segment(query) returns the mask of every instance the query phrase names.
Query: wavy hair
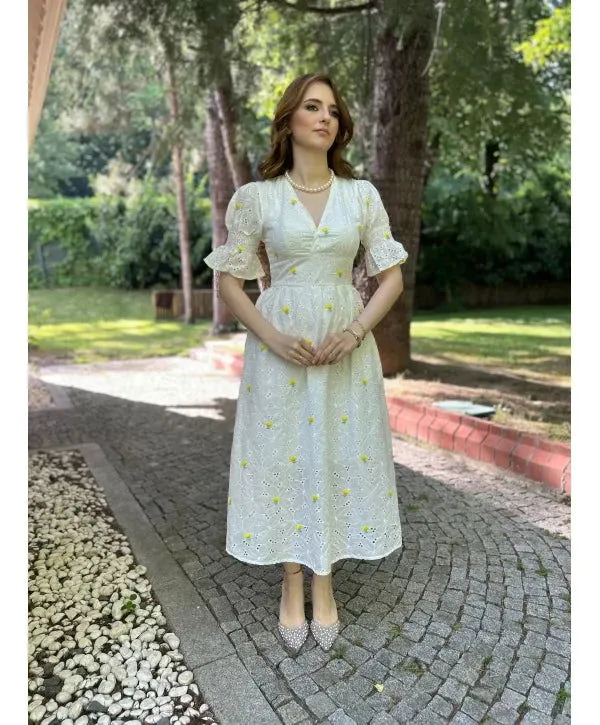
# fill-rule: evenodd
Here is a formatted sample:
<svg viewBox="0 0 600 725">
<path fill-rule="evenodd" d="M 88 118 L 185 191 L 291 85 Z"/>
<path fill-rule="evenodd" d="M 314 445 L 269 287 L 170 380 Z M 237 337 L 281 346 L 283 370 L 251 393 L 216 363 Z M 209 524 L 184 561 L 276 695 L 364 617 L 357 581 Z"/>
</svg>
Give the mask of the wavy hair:
<svg viewBox="0 0 600 725">
<path fill-rule="evenodd" d="M 293 154 L 289 123 L 292 115 L 299 106 L 309 85 L 315 82 L 325 83 L 331 88 L 339 114 L 339 125 L 336 137 L 328 152 L 328 165 L 338 177 L 351 179 L 355 177 L 351 164 L 342 157 L 342 153 L 353 137 L 354 125 L 346 104 L 332 80 L 326 75 L 315 73 L 296 77 L 286 88 L 276 108 L 271 127 L 271 148 L 269 153 L 257 168 L 262 180 L 274 179 L 293 167 Z"/>
</svg>

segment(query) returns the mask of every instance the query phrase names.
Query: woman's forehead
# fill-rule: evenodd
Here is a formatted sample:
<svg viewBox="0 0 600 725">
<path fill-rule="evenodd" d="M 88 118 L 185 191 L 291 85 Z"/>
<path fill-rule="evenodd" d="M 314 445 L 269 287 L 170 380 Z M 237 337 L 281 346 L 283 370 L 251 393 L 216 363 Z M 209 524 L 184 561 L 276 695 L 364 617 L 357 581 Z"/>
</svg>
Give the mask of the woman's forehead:
<svg viewBox="0 0 600 725">
<path fill-rule="evenodd" d="M 303 102 L 310 99 L 314 100 L 318 100 L 324 103 L 333 104 L 335 105 L 335 98 L 331 89 L 328 85 L 320 82 L 316 82 L 309 85 L 304 94 Z"/>
</svg>

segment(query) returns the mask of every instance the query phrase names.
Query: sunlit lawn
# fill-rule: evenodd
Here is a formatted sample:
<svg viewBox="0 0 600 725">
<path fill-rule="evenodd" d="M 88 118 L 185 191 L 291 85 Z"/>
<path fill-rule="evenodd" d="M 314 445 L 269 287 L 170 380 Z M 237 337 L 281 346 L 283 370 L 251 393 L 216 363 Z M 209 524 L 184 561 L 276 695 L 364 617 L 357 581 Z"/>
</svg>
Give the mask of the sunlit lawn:
<svg viewBox="0 0 600 725">
<path fill-rule="evenodd" d="M 442 314 L 416 314 L 411 326 L 411 350 L 415 357 L 450 364 L 458 364 L 490 368 L 501 368 L 519 375 L 526 374 L 530 379 L 549 380 L 566 386 L 570 379 L 571 332 L 570 317 L 570 308 L 566 306 L 510 308 Z"/>
<path fill-rule="evenodd" d="M 29 330 L 32 341 L 42 350 L 69 354 L 75 361 L 82 362 L 185 354 L 211 336 L 211 320 L 201 320 L 190 326 L 174 321 L 155 321 L 150 291 L 128 291 L 79 288 L 75 289 L 31 290 L 29 294 L 30 322 Z M 451 364 L 491 368 L 500 368 L 535 379 L 552 379 L 555 383 L 567 385 L 570 378 L 570 308 L 565 306 L 516 308 L 436 314 L 417 313 L 411 326 L 413 355 L 417 358 Z"/>
<path fill-rule="evenodd" d="M 113 359 L 129 359 L 186 354 L 189 349 L 201 346 L 205 338 L 210 335 L 211 320 L 201 320 L 191 326 L 175 321 L 155 321 L 151 291 L 127 291 L 78 288 L 74 289 L 30 290 L 29 295 L 29 330 L 30 340 L 40 351 L 67 354 L 76 362 L 89 362 Z"/>
</svg>

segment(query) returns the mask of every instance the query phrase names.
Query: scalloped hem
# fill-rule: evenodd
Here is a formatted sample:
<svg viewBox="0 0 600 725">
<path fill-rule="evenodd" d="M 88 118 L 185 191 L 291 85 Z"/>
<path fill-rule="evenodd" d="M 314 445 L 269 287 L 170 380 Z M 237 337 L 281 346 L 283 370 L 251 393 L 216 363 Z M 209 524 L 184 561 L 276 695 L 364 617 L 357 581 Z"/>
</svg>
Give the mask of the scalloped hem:
<svg viewBox="0 0 600 725">
<path fill-rule="evenodd" d="M 226 546 L 226 552 L 240 561 L 249 564 L 264 566 L 279 564 L 286 562 L 295 563 L 305 566 L 319 576 L 331 574 L 331 567 L 336 563 L 344 559 L 355 559 L 361 561 L 372 561 L 382 559 L 390 555 L 395 551 L 403 547 L 403 543 L 401 538 L 399 543 L 385 553 L 380 555 L 371 556 L 367 556 L 349 553 L 339 556 L 331 562 L 330 570 L 326 572 L 322 571 L 318 571 L 307 561 L 299 561 L 296 559 L 289 559 L 265 560 L 261 561 L 253 560 L 239 556 L 234 553 Z"/>
</svg>

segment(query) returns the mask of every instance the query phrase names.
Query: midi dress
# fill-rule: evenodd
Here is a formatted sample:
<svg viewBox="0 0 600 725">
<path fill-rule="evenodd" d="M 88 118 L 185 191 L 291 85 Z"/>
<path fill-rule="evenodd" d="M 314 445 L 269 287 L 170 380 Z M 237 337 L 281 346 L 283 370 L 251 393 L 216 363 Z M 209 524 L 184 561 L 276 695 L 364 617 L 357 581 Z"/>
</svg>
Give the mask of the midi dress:
<svg viewBox="0 0 600 725">
<path fill-rule="evenodd" d="M 380 560 L 403 545 L 391 437 L 380 358 L 373 333 L 368 331 L 361 345 L 339 363 L 304 367 L 282 359 L 251 331 L 247 332 L 232 442 L 227 503 L 226 552 L 245 563 L 264 565 L 297 561 L 321 576 L 331 573 L 333 563 L 345 558 Z M 387 213 L 376 188 L 368 180 L 335 177 L 318 227 L 284 175 L 274 179 L 249 183 L 237 189 L 226 210 L 227 241 L 203 259 L 209 267 L 249 281 L 265 275 L 256 250 L 262 239 L 270 263 L 271 285 L 258 296 L 255 307 L 278 331 L 320 344 L 329 332 L 341 332 L 365 307 L 352 281 L 352 266 L 360 244 L 364 246 L 367 275 L 371 276 L 407 260 L 405 247 L 393 238 Z"/>
</svg>

